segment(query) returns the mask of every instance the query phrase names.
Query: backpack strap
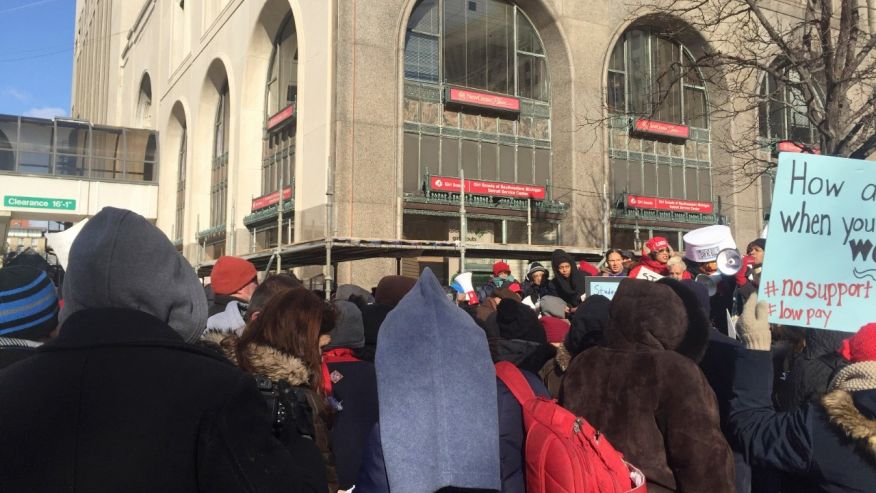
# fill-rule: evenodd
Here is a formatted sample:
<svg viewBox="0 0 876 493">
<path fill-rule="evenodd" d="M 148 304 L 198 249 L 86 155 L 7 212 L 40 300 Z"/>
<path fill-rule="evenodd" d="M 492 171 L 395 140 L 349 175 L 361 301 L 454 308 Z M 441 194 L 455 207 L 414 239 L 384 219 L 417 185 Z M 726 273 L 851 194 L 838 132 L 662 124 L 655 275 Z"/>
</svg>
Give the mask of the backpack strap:
<svg viewBox="0 0 876 493">
<path fill-rule="evenodd" d="M 495 364 L 497 377 L 505 384 L 517 400 L 521 405 L 525 402 L 536 397 L 530 385 L 520 370 L 514 365 L 507 361 L 500 361 Z"/>
</svg>

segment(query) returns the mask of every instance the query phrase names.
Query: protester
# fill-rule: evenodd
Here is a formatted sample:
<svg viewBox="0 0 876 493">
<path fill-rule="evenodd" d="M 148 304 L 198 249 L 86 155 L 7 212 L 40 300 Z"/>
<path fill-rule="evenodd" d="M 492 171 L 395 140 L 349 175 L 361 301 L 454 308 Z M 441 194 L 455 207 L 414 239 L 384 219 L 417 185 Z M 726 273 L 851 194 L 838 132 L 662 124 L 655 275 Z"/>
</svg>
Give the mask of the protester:
<svg viewBox="0 0 876 493">
<path fill-rule="evenodd" d="M 522 298 L 529 298 L 535 305 L 541 297 L 551 294 L 550 287 L 550 276 L 548 271 L 540 262 L 532 262 L 527 267 L 527 271 L 526 278 L 522 286 Z"/>
<path fill-rule="evenodd" d="M 665 237 L 651 237 L 644 245 L 642 249 L 642 256 L 638 265 L 631 269 L 629 273 L 629 277 L 649 280 L 654 281 L 664 276 L 668 275 L 667 264 L 672 254 L 672 249 Z"/>
<path fill-rule="evenodd" d="M 511 299 L 519 302 L 521 300 L 520 296 L 505 287 L 494 289 L 489 297 L 480 299 L 480 303 L 475 311 L 475 318 L 484 323 L 494 323 L 491 319 L 496 312 L 500 302 L 505 299 Z"/>
<path fill-rule="evenodd" d="M 354 485 L 361 465 L 362 457 L 369 433 L 378 419 L 377 391 L 375 369 L 372 363 L 360 360 L 355 354 L 355 350 L 364 347 L 364 326 L 361 312 L 357 306 L 351 302 L 336 300 L 334 304 L 338 314 L 338 319 L 330 334 L 331 342 L 325 346 L 322 354 L 324 365 L 324 381 L 331 386 L 330 394 L 340 407 L 331 430 L 332 448 L 334 452 L 340 489 L 347 490 Z"/>
<path fill-rule="evenodd" d="M 805 404 L 813 398 L 822 395 L 828 390 L 830 382 L 837 373 L 849 363 L 839 352 L 845 340 L 852 336 L 852 333 L 827 330 L 805 330 L 805 345 L 801 352 L 794 353 L 789 370 L 782 380 L 778 381 L 774 393 L 774 403 L 777 411 L 792 411 Z"/>
<path fill-rule="evenodd" d="M 350 301 L 354 297 L 358 297 L 366 304 L 374 303 L 374 297 L 371 292 L 359 286 L 352 284 L 343 284 L 337 287 L 335 295 L 335 300 L 346 301 Z"/>
<path fill-rule="evenodd" d="M 624 267 L 622 250 L 613 248 L 607 251 L 605 255 L 601 274 L 604 276 L 613 277 L 626 277 L 630 272 Z"/>
<path fill-rule="evenodd" d="M 372 432 L 355 491 L 376 492 L 433 492 L 446 488 L 498 490 L 501 485 L 498 415 L 495 372 L 484 333 L 478 329 L 469 316 L 447 300 L 437 279 L 427 267 L 416 285 L 387 317 L 380 331 L 376 359 L 380 421 Z"/>
<path fill-rule="evenodd" d="M 560 403 L 572 412 L 585 418 L 597 429 L 632 463 L 637 465 L 646 476 L 648 492 L 686 491 L 734 492 L 733 459 L 726 441 L 721 433 L 714 395 L 697 364 L 706 347 L 709 327 L 708 322 L 695 300 L 679 298 L 677 281 L 666 279 L 658 283 L 634 279 L 623 280 L 611 302 L 610 320 L 605 333 L 606 347 L 595 346 L 578 355 L 567 370 L 560 393 Z"/>
<path fill-rule="evenodd" d="M 584 300 L 571 318 L 570 329 L 564 341 L 564 346 L 568 351 L 572 359 L 588 348 L 604 344 L 605 338 L 604 334 L 608 324 L 611 304 L 611 300 L 602 295 L 591 295 Z"/>
<path fill-rule="evenodd" d="M 302 435 L 310 437 L 320 450 L 324 461 L 326 478 L 331 492 L 337 491 L 338 483 L 334 459 L 331 448 L 329 425 L 333 411 L 326 403 L 327 397 L 320 348 L 329 342 L 328 334 L 334 326 L 336 314 L 332 307 L 313 293 L 302 287 L 282 291 L 269 300 L 259 316 L 249 322 L 241 335 L 230 334 L 219 342 L 226 356 L 243 371 L 263 376 L 275 383 L 293 405 L 298 402 L 305 403 L 306 422 L 295 422 Z"/>
<path fill-rule="evenodd" d="M 194 271 L 162 232 L 134 212 L 107 207 L 90 219 L 71 247 L 63 289 L 64 305 L 59 315 L 60 336 L 38 348 L 37 354 L 0 372 L 0 465 L 0 490 L 5 493 L 79 491 L 99 492 L 318 491 L 305 484 L 309 472 L 299 466 L 301 457 L 294 456 L 273 438 L 263 399 L 252 380 L 219 356 L 190 344 L 199 338 L 207 320 L 207 306 L 201 285 Z"/>
<path fill-rule="evenodd" d="M 0 269 L 0 369 L 33 355 L 39 345 L 49 339 L 57 327 L 58 301 L 55 288 L 45 272 L 29 265 L 14 265 Z"/>
<path fill-rule="evenodd" d="M 242 258 L 230 256 L 221 256 L 216 262 L 211 272 L 211 287 L 214 294 L 214 299 L 209 309 L 209 317 L 207 323 L 207 328 L 227 332 L 240 332 L 245 324 L 244 316 L 253 293 L 257 287 L 257 271 L 252 263 Z"/>
<path fill-rule="evenodd" d="M 491 297 L 494 290 L 501 288 L 505 288 L 513 292 L 521 292 L 522 289 L 519 282 L 512 276 L 510 265 L 503 261 L 496 261 L 492 267 L 492 276 L 478 291 L 478 298 L 482 300 Z"/>
<path fill-rule="evenodd" d="M 251 297 L 244 317 L 247 323 L 254 320 L 259 316 L 266 305 L 273 297 L 282 292 L 291 289 L 303 287 L 302 283 L 293 275 L 284 273 L 270 275 L 256 288 Z M 235 331 L 239 336 L 242 332 L 242 328 L 240 331 Z"/>
<path fill-rule="evenodd" d="M 696 279 L 701 275 L 711 277 L 711 282 L 714 286 L 714 292 L 710 300 L 710 318 L 712 325 L 725 335 L 729 333 L 727 313 L 732 315 L 734 294 L 736 286 L 734 277 L 721 275 L 718 270 L 717 259 L 719 253 L 724 250 L 729 249 L 735 250 L 736 245 L 729 227 L 724 225 L 713 225 L 696 229 L 685 234 L 683 238 L 685 249 L 684 260 L 688 267 L 688 272 L 692 279 Z"/>
<path fill-rule="evenodd" d="M 375 301 L 372 305 L 357 296 L 350 301 L 356 303 L 362 313 L 365 332 L 365 346 L 356 351 L 357 356 L 363 360 L 373 362 L 375 354 L 379 330 L 384 320 L 388 314 L 412 288 L 417 280 L 406 276 L 391 275 L 382 277 L 379 282 L 374 295 Z"/>
<path fill-rule="evenodd" d="M 567 308 L 563 300 L 554 296 L 546 296 L 541 299 L 540 308 L 542 314 L 540 319 L 547 341 L 556 348 L 556 356 L 543 365 L 538 373 L 552 397 L 557 397 L 563 376 L 571 360 L 571 356 L 565 346 L 564 342 L 570 330 L 570 322 L 565 318 Z M 587 301 L 579 305 L 579 311 Z"/>
<path fill-rule="evenodd" d="M 831 382 L 828 393 L 792 411 L 778 412 L 772 407 L 772 362 L 770 352 L 771 335 L 768 319 L 770 308 L 766 302 L 759 303 L 754 293 L 745 305 L 737 330 L 748 351 L 741 352 L 736 362 L 729 425 L 734 436 L 752 464 L 775 468 L 795 476 L 804 488 L 798 491 L 840 491 L 871 492 L 876 484 L 876 372 L 876 323 L 867 324 L 844 343 L 843 351 L 850 364 L 838 372 Z"/>
<path fill-rule="evenodd" d="M 569 306 L 574 310 L 582 301 L 585 290 L 585 274 L 575 267 L 576 263 L 572 257 L 562 249 L 555 249 L 552 255 L 552 266 L 555 276 L 551 281 L 551 293 L 560 298 Z"/>
<path fill-rule="evenodd" d="M 739 296 L 740 305 L 745 303 L 750 295 L 757 292 L 759 285 L 760 278 L 765 251 L 765 244 L 766 240 L 763 238 L 758 238 L 749 243 L 747 247 L 746 254 L 743 258 L 743 266 L 735 277 L 738 288 L 737 292 Z"/>
<path fill-rule="evenodd" d="M 667 276 L 676 280 L 692 279 L 690 275 L 686 270 L 686 266 L 682 258 L 678 256 L 671 256 L 666 265 L 667 269 Z"/>
</svg>

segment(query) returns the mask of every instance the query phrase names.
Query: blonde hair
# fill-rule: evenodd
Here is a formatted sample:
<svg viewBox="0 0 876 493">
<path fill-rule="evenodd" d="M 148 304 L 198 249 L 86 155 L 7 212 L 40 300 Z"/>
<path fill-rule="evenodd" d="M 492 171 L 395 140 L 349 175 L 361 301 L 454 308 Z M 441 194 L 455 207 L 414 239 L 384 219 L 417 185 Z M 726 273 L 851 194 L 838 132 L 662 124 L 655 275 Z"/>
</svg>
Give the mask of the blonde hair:
<svg viewBox="0 0 876 493">
<path fill-rule="evenodd" d="M 681 265 L 685 267 L 686 269 L 686 266 L 681 256 L 679 255 L 672 255 L 666 264 L 667 268 L 671 268 L 674 265 Z"/>
</svg>

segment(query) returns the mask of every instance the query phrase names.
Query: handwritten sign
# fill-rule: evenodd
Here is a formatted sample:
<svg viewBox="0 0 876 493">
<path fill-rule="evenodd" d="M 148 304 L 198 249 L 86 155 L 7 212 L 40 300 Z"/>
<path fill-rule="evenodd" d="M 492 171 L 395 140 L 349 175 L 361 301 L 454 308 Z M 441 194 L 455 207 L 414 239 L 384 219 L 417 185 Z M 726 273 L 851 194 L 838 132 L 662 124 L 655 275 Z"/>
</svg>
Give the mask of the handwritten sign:
<svg viewBox="0 0 876 493">
<path fill-rule="evenodd" d="M 618 288 L 620 282 L 627 277 L 605 277 L 589 276 L 585 278 L 585 296 L 597 295 L 601 295 L 611 300 Z"/>
<path fill-rule="evenodd" d="M 762 276 L 759 287 L 759 299 L 769 302 L 769 320 L 774 323 L 840 331 L 855 332 L 863 325 L 876 320 L 872 307 L 876 277 L 876 164 L 868 161 L 794 153 L 781 153 L 779 159 L 771 215 L 771 223 Z"/>
</svg>

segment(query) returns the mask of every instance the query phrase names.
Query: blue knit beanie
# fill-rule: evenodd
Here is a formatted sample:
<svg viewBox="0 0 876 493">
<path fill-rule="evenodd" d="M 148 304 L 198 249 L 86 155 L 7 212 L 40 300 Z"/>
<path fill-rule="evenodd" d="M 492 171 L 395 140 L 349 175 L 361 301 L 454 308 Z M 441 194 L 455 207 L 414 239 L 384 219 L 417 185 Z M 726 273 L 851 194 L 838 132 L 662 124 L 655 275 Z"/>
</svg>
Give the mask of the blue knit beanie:
<svg viewBox="0 0 876 493">
<path fill-rule="evenodd" d="M 37 341 L 47 337 L 57 325 L 58 301 L 55 287 L 45 273 L 33 267 L 21 265 L 6 267 L 0 270 L 0 336 L 12 337 Z"/>
<path fill-rule="evenodd" d="M 435 275 L 427 267 L 416 284 L 387 316 L 379 331 L 375 362 L 377 379 L 381 438 L 390 490 L 408 493 L 431 493 L 446 487 L 498 490 L 501 486 L 496 377 L 484 331 L 478 327 L 470 316 L 448 299 Z"/>
</svg>

